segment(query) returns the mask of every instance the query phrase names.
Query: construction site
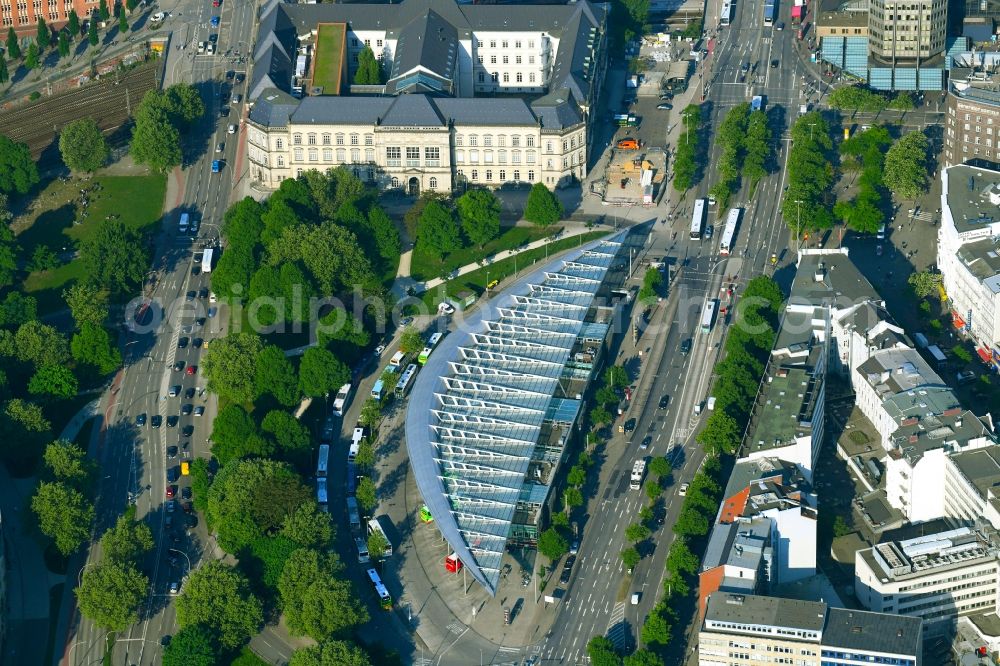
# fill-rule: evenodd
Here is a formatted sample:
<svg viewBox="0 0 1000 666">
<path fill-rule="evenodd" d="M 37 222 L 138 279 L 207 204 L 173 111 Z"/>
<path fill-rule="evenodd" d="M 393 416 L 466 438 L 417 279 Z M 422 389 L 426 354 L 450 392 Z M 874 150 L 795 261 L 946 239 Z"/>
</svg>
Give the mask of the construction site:
<svg viewBox="0 0 1000 666">
<path fill-rule="evenodd" d="M 652 205 L 661 197 L 665 179 L 666 155 L 661 148 L 647 148 L 640 144 L 628 143 L 637 148 L 625 148 L 617 147 L 613 150 L 610 162 L 606 172 L 602 202 L 608 205 L 630 206 L 637 205 Z"/>
</svg>

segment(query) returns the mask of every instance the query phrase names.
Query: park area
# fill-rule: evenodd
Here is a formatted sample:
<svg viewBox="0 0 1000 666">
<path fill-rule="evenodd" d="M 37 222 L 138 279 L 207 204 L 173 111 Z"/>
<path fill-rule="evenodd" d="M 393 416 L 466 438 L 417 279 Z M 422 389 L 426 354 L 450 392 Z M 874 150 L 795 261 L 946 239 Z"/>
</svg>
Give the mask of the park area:
<svg viewBox="0 0 1000 666">
<path fill-rule="evenodd" d="M 45 184 L 28 208 L 17 216 L 12 225 L 22 252 L 32 268 L 47 267 L 39 270 L 31 270 L 24 282 L 24 291 L 38 300 L 39 313 L 45 314 L 65 307 L 60 292 L 84 275 L 76 254 L 76 245 L 93 235 L 103 220 L 118 219 L 128 227 L 142 233 L 149 230 L 160 220 L 166 188 L 166 177 L 162 175 L 118 176 L 103 175 L 85 179 L 54 179 Z"/>
<path fill-rule="evenodd" d="M 462 266 L 493 257 L 506 251 L 516 249 L 548 236 L 554 236 L 563 230 L 560 226 L 545 227 L 527 226 L 515 226 L 513 227 L 503 227 L 498 237 L 488 242 L 481 248 L 474 245 L 457 249 L 441 257 L 437 256 L 433 250 L 418 243 L 414 249 L 411 261 L 411 275 L 414 279 L 423 281 L 446 276 Z"/>
<path fill-rule="evenodd" d="M 319 25 L 316 40 L 316 53 L 313 64 L 312 86 L 322 88 L 325 94 L 339 95 L 343 66 L 345 39 L 345 23 L 325 23 Z"/>
</svg>

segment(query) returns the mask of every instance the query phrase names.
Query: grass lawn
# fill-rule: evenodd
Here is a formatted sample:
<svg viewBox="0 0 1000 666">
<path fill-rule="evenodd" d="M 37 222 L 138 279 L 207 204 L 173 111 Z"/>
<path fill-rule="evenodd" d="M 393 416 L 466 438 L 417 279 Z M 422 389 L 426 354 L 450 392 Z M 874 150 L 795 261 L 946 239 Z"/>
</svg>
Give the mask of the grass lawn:
<svg viewBox="0 0 1000 666">
<path fill-rule="evenodd" d="M 231 666 L 269 666 L 269 662 L 266 661 L 257 656 L 249 647 L 244 647 L 236 658 L 231 662 Z"/>
<path fill-rule="evenodd" d="M 463 290 L 468 289 L 480 296 L 485 290 L 488 270 L 490 280 L 496 279 L 502 281 L 514 273 L 515 258 L 511 257 L 448 281 L 443 285 L 426 292 L 420 297 L 431 313 L 441 300 L 440 289 L 445 288 L 447 296 L 453 296 Z M 594 231 L 550 243 L 547 248 L 549 257 L 560 252 L 608 235 L 608 231 Z M 516 264 L 519 273 L 538 261 L 546 258 L 546 247 L 539 247 L 517 255 Z"/>
<path fill-rule="evenodd" d="M 338 94 L 341 82 L 342 62 L 344 41 L 344 30 L 343 25 L 333 24 L 322 24 L 318 25 L 317 43 L 312 84 L 323 88 L 325 94 Z"/>
<path fill-rule="evenodd" d="M 142 231 L 147 230 L 160 221 L 166 188 L 166 176 L 157 174 L 141 176 L 96 176 L 89 181 L 72 180 L 64 182 L 57 179 L 50 181 L 36 197 L 34 209 L 15 219 L 13 226 L 24 257 L 30 259 L 36 247 L 45 245 L 57 254 L 72 250 L 74 245 L 92 236 L 98 225 L 109 216 L 117 214 L 128 227 Z M 39 313 L 47 313 L 63 307 L 60 291 L 82 276 L 82 267 L 74 260 L 51 270 L 31 273 L 24 282 L 25 291 L 39 300 Z M 81 224 L 73 224 L 77 217 L 81 185 L 91 186 L 98 183 L 101 187 L 88 193 L 87 216 Z"/>
<path fill-rule="evenodd" d="M 500 236 L 487 244 L 481 249 L 475 246 L 456 250 L 440 260 L 431 253 L 422 250 L 419 244 L 414 248 L 411 260 L 411 275 L 415 280 L 424 281 L 439 277 L 460 267 L 507 250 L 513 249 L 554 234 L 563 229 L 558 226 L 544 227 L 502 227 Z"/>
</svg>

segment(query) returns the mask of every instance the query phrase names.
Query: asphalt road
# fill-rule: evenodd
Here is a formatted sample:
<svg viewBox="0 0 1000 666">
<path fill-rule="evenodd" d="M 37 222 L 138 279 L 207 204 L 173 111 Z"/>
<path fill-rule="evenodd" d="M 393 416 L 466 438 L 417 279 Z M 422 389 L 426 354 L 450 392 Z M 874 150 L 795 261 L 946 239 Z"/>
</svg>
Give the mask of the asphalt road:
<svg viewBox="0 0 1000 666">
<path fill-rule="evenodd" d="M 210 302 L 200 294 L 210 286 L 209 275 L 192 270 L 203 246 L 217 242 L 232 185 L 231 172 L 211 173 L 213 159 L 229 160 L 236 153 L 237 141 L 227 141 L 227 124 L 239 122 L 240 109 L 234 105 L 231 118 L 220 118 L 220 104 L 230 102 L 233 81 L 219 94 L 227 70 L 234 66 L 222 56 L 195 55 L 196 47 L 171 52 L 170 79 L 190 82 L 199 88 L 206 105 L 205 121 L 187 139 L 183 194 L 175 208 L 168 208 L 145 292 L 156 304 L 139 317 L 139 327 L 126 335 L 125 370 L 110 399 L 112 403 L 105 416 L 108 427 L 99 467 L 106 472 L 100 483 L 95 536 L 114 523 L 130 500 L 136 503 L 138 517 L 153 529 L 155 548 L 143 566 L 152 583 L 138 623 L 118 637 L 113 662 L 139 665 L 160 663 L 162 637 L 176 633 L 176 621 L 169 591 L 171 583 L 180 583 L 212 546 L 202 526 L 188 522 L 178 500 L 190 478 L 181 476 L 173 485 L 178 499 L 172 506 L 166 498 L 168 469 L 178 474 L 181 460 L 210 455 L 207 442 L 216 409 L 215 396 L 203 391 L 204 383 L 199 371 L 187 375 L 188 366 L 200 367 L 202 349 L 194 348 L 194 338 L 212 339 L 218 335 L 221 317 L 209 317 Z M 176 34 L 190 35 L 192 45 L 218 33 L 219 53 L 223 53 L 248 34 L 253 20 L 252 5 L 226 1 L 220 9 L 213 9 L 210 0 L 198 0 L 183 8 L 189 24 Z M 100 662 L 105 649 L 104 632 L 76 613 L 75 605 L 63 604 L 73 612 L 62 661 L 73 666 Z M 200 221 L 198 238 L 178 234 L 177 225 L 181 211 Z M 91 548 L 86 566 L 99 561 L 98 548 Z M 210 17 L 221 12 L 221 28 L 210 28 Z M 150 427 L 155 414 L 164 420 L 160 429 Z M 147 414 L 147 425 L 135 426 L 138 414 Z M 170 387 L 181 385 L 181 396 L 170 397 Z M 162 315 L 162 323 L 155 327 L 144 324 Z M 215 145 L 224 141 L 223 153 L 215 153 Z M 198 406 L 206 409 L 203 416 L 193 415 Z M 167 457 L 170 446 L 177 449 L 176 457 Z M 190 414 L 182 413 L 182 405 L 191 405 Z M 173 369 L 177 362 L 184 362 L 184 370 Z M 178 418 L 176 425 L 170 428 L 170 417 Z M 170 42 L 175 50 L 179 40 Z"/>
</svg>

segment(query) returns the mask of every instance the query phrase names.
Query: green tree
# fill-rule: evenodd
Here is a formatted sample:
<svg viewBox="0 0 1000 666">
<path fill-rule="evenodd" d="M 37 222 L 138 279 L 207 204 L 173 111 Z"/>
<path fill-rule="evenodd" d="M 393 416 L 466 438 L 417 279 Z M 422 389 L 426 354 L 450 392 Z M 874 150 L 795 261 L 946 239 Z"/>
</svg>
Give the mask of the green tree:
<svg viewBox="0 0 1000 666">
<path fill-rule="evenodd" d="M 351 642 L 334 640 L 325 642 L 319 645 L 302 648 L 293 652 L 290 661 L 290 666 L 372 666 L 372 662 L 364 650 Z"/>
<path fill-rule="evenodd" d="M 713 454 L 725 453 L 732 454 L 739 444 L 741 437 L 741 428 L 734 418 L 723 410 L 715 409 L 707 421 L 705 428 L 697 435 L 696 439 L 708 453 Z"/>
<path fill-rule="evenodd" d="M 27 69 L 32 70 L 39 68 L 41 64 L 38 47 L 36 43 L 32 42 L 29 46 L 25 59 L 24 64 Z"/>
<path fill-rule="evenodd" d="M 177 83 L 169 87 L 164 91 L 160 102 L 168 113 L 171 120 L 178 129 L 184 129 L 189 127 L 204 116 L 205 112 L 204 102 L 197 88 L 189 83 Z"/>
<path fill-rule="evenodd" d="M 281 575 L 278 587 L 287 623 L 292 635 L 309 635 L 317 641 L 321 641 L 368 620 L 367 612 L 351 589 L 349 582 L 339 577 L 343 567 L 335 556 L 323 554 L 313 549 L 299 549 L 290 556 Z"/>
<path fill-rule="evenodd" d="M 420 331 L 413 326 L 407 326 L 403 331 L 400 338 L 400 350 L 405 354 L 413 354 L 422 350 L 425 345 L 425 341 Z"/>
<path fill-rule="evenodd" d="M 674 525 L 673 530 L 676 534 L 684 536 L 703 536 L 708 533 L 709 526 L 708 519 L 695 509 L 685 506 Z"/>
<path fill-rule="evenodd" d="M 361 424 L 372 429 L 377 428 L 382 419 L 382 415 L 381 406 L 376 399 L 369 397 L 362 406 L 361 413 L 359 419 Z"/>
<path fill-rule="evenodd" d="M 66 30 L 59 30 L 57 46 L 60 58 L 64 58 L 70 55 L 71 49 L 69 39 Z"/>
<path fill-rule="evenodd" d="M 0 303 L 0 327 L 18 327 L 30 321 L 37 319 L 37 303 L 36 299 L 16 291 L 10 291 Z"/>
<path fill-rule="evenodd" d="M 154 108 L 136 114 L 130 149 L 133 158 L 137 163 L 146 165 L 159 172 L 166 172 L 182 163 L 182 155 L 179 131 L 172 123 L 166 111 L 160 108 Z M 95 32 L 91 44 L 97 38 Z"/>
<path fill-rule="evenodd" d="M 662 492 L 662 487 L 658 481 L 650 480 L 645 484 L 644 491 L 651 501 L 655 501 L 659 497 Z"/>
<path fill-rule="evenodd" d="M 67 25 L 67 29 L 70 35 L 75 38 L 80 35 L 80 22 L 79 17 L 75 10 L 72 8 L 67 16 L 68 21 Z"/>
<path fill-rule="evenodd" d="M 915 131 L 904 135 L 890 147 L 885 157 L 884 171 L 882 175 L 885 184 L 897 197 L 905 199 L 915 199 L 927 191 L 928 181 L 928 171 L 927 167 L 929 146 L 928 138 L 922 131 Z"/>
<path fill-rule="evenodd" d="M 124 12 L 120 14 L 118 23 L 119 31 L 122 35 L 123 34 L 129 31 L 129 26 L 126 15 L 125 16 Z"/>
<path fill-rule="evenodd" d="M 43 17 L 39 16 L 37 21 L 36 32 L 36 42 L 40 52 L 44 52 L 49 47 L 51 39 L 51 33 Z"/>
<path fill-rule="evenodd" d="M 632 570 L 638 564 L 641 559 L 641 556 L 635 547 L 629 547 L 624 549 L 620 552 L 620 556 L 623 563 L 627 569 Z"/>
<path fill-rule="evenodd" d="M 607 638 L 603 636 L 594 636 L 588 643 L 586 648 L 591 666 L 621 666 L 621 658 L 616 654 L 614 644 Z"/>
<path fill-rule="evenodd" d="M 129 292 L 140 284 L 145 274 L 149 259 L 147 249 L 139 232 L 131 228 L 119 219 L 100 221 L 94 234 L 81 242 L 79 254 L 82 267 L 89 279 L 99 286 L 120 294 Z"/>
<path fill-rule="evenodd" d="M 57 548 L 62 554 L 67 556 L 74 552 L 84 543 L 89 540 L 90 525 L 94 516 L 94 506 L 78 491 L 61 482 L 41 482 L 31 501 L 31 507 L 39 522 L 39 527 L 43 534 L 52 538 Z"/>
<path fill-rule="evenodd" d="M 667 556 L 666 566 L 669 571 L 674 574 L 684 573 L 682 574 L 694 575 L 697 571 L 700 563 L 698 557 L 690 550 L 685 539 L 676 539 L 671 546 Z"/>
<path fill-rule="evenodd" d="M 592 427 L 599 428 L 604 425 L 611 423 L 612 419 L 612 415 L 604 405 L 599 405 L 590 410 L 590 418 Z"/>
<path fill-rule="evenodd" d="M 552 562 L 556 561 L 568 552 L 568 544 L 566 538 L 558 531 L 551 527 L 544 531 L 539 535 L 537 547 L 538 551 Z"/>
<path fill-rule="evenodd" d="M 373 468 L 376 460 L 374 446 L 366 439 L 361 442 L 355 460 L 355 465 L 358 470 L 369 470 Z"/>
<path fill-rule="evenodd" d="M 6 43 L 7 49 L 7 54 L 11 59 L 15 60 L 20 58 L 22 54 L 20 47 L 20 42 L 13 27 L 10 27 L 8 31 Z"/>
<path fill-rule="evenodd" d="M 568 510 L 570 507 L 582 506 L 584 503 L 584 499 L 581 491 L 577 488 L 567 488 L 564 492 L 563 496 L 564 502 Z"/>
<path fill-rule="evenodd" d="M 492 192 L 486 189 L 476 188 L 469 190 L 456 200 L 456 206 L 463 231 L 470 241 L 481 248 L 488 242 L 497 237 L 500 229 L 500 202 Z"/>
<path fill-rule="evenodd" d="M 912 272 L 906 280 L 918 298 L 924 298 L 938 293 L 942 283 L 942 274 L 928 271 Z"/>
<path fill-rule="evenodd" d="M 369 536 L 367 540 L 367 546 L 370 556 L 376 560 L 381 561 L 388 549 L 390 544 L 384 535 L 378 531 L 373 531 Z"/>
<path fill-rule="evenodd" d="M 252 402 L 258 395 L 256 380 L 257 359 L 263 348 L 263 343 L 260 337 L 251 333 L 234 333 L 213 343 L 202 361 L 202 370 L 208 381 L 208 388 L 219 395 L 235 402 L 246 404 Z"/>
<path fill-rule="evenodd" d="M 177 622 L 182 629 L 194 625 L 212 626 L 216 629 L 219 643 L 225 648 L 230 650 L 239 646 L 258 630 L 263 621 L 262 603 L 250 592 L 249 582 L 237 569 L 217 561 L 210 561 L 191 572 L 176 603 Z"/>
<path fill-rule="evenodd" d="M 215 646 L 215 638 L 212 631 L 208 629 L 206 625 L 192 624 L 178 631 L 164 649 L 162 660 L 163 666 L 217 666 L 218 656 Z"/>
<path fill-rule="evenodd" d="M 319 505 L 314 501 L 302 503 L 286 518 L 282 527 L 282 534 L 289 539 L 303 546 L 321 548 L 327 546 L 333 538 L 333 529 L 328 514 L 320 510 Z"/>
<path fill-rule="evenodd" d="M 370 516 L 378 502 L 376 486 L 370 477 L 364 476 L 358 483 L 356 489 L 356 498 L 359 506 L 363 514 Z"/>
<path fill-rule="evenodd" d="M 672 630 L 670 608 L 661 601 L 647 617 L 641 631 L 641 638 L 644 643 L 649 644 L 654 644 L 667 645 L 670 641 Z"/>
<path fill-rule="evenodd" d="M 256 390 L 258 395 L 269 393 L 282 405 L 290 407 L 299 403 L 301 395 L 295 370 L 281 348 L 275 345 L 268 345 L 261 350 L 256 359 Z"/>
<path fill-rule="evenodd" d="M 98 45 L 99 39 L 96 16 L 91 15 L 88 25 L 88 31 L 87 35 L 89 44 L 93 47 Z"/>
<path fill-rule="evenodd" d="M 649 466 L 650 472 L 656 476 L 661 481 L 672 474 L 672 466 L 665 456 L 659 456 L 654 458 L 650 461 Z"/>
<path fill-rule="evenodd" d="M 375 205 L 367 212 L 367 229 L 374 241 L 374 247 L 380 257 L 384 260 L 397 262 L 401 251 L 401 244 L 399 234 L 395 224 L 381 206 Z"/>
<path fill-rule="evenodd" d="M 33 460 L 39 454 L 44 443 L 51 440 L 51 424 L 46 420 L 40 405 L 20 399 L 12 399 L 7 402 L 0 413 L 0 442 L 5 442 L 1 452 L 8 462 L 23 465 Z"/>
<path fill-rule="evenodd" d="M 71 170 L 79 172 L 92 172 L 104 165 L 110 155 L 109 150 L 103 135 L 96 122 L 93 118 L 81 118 L 66 125 L 60 134 L 59 147 L 64 162 Z"/>
<path fill-rule="evenodd" d="M 461 244 L 458 229 L 452 211 L 444 205 L 436 200 L 431 200 L 426 204 L 421 214 L 417 234 L 417 243 L 438 256 L 442 256 L 459 248 Z"/>
<path fill-rule="evenodd" d="M 833 532 L 835 537 L 838 538 L 845 536 L 853 531 L 842 515 L 837 515 L 833 524 Z"/>
<path fill-rule="evenodd" d="M 46 446 L 43 456 L 43 460 L 53 479 L 60 482 L 64 482 L 82 492 L 87 490 L 93 478 L 94 472 L 94 462 L 87 458 L 87 452 L 75 443 L 65 440 L 57 440 Z"/>
<path fill-rule="evenodd" d="M 293 262 L 301 262 L 318 290 L 321 294 L 335 294 L 361 287 L 370 290 L 380 286 L 369 260 L 353 232 L 333 222 L 328 221 L 317 224 L 296 224 L 285 228 L 268 245 L 267 262 L 271 265 Z"/>
<path fill-rule="evenodd" d="M 0 84 L 5 84 L 10 80 L 10 76 L 5 56 L 1 51 L 0 54 Z"/>
<path fill-rule="evenodd" d="M 651 533 L 648 527 L 640 523 L 631 523 L 625 530 L 626 539 L 633 543 L 637 543 L 644 540 L 649 537 Z"/>
<path fill-rule="evenodd" d="M 78 282 L 63 290 L 62 296 L 69 309 L 78 329 L 82 329 L 85 324 L 102 325 L 109 315 L 109 293 L 91 284 Z"/>
<path fill-rule="evenodd" d="M 271 410 L 264 418 L 261 423 L 261 429 L 272 436 L 279 448 L 286 452 L 301 451 L 309 449 L 310 445 L 309 429 L 287 412 L 279 410 Z"/>
<path fill-rule="evenodd" d="M 37 320 L 32 320 L 20 326 L 14 336 L 15 353 L 19 360 L 32 363 L 37 367 L 48 365 L 56 366 L 65 364 L 69 358 L 69 350 L 66 340 L 62 334 L 52 326 L 44 324 Z"/>
<path fill-rule="evenodd" d="M 34 395 L 48 395 L 58 398 L 66 399 L 75 396 L 78 390 L 78 382 L 71 369 L 61 365 L 43 365 L 37 370 L 28 382 L 28 392 Z"/>
<path fill-rule="evenodd" d="M 30 189 L 40 181 L 37 166 L 26 143 L 16 143 L 4 135 L 0 135 L 0 193 L 10 193 L 27 194 Z"/>
<path fill-rule="evenodd" d="M 74 590 L 81 615 L 91 620 L 98 626 L 111 631 L 123 631 L 130 625 L 138 621 L 139 606 L 145 598 L 149 580 L 132 563 L 110 561 L 99 563 L 85 570 L 82 577 L 81 585 Z"/>
<path fill-rule="evenodd" d="M 351 374 L 349 368 L 328 350 L 323 348 L 315 347 L 306 350 L 302 357 L 299 367 L 299 385 L 301 392 L 310 397 L 317 397 L 336 392 L 342 386 L 350 381 Z"/>
<path fill-rule="evenodd" d="M 362 50 L 358 55 L 358 65 L 353 82 L 358 85 L 378 85 L 382 83 L 382 72 L 381 67 L 369 45 L 365 45 Z M 330 91 L 334 95 L 336 91 Z"/>
<path fill-rule="evenodd" d="M 252 456 L 267 456 L 273 453 L 273 444 L 258 435 L 254 422 L 240 404 L 230 403 L 221 409 L 212 424 L 212 453 L 223 466 L 236 459 Z"/>
<path fill-rule="evenodd" d="M 525 219 L 539 226 L 549 226 L 563 217 L 563 207 L 559 199 L 543 183 L 535 183 L 529 193 L 524 213 Z"/>
<path fill-rule="evenodd" d="M 111 14 L 107 4 L 107 0 L 100 0 L 98 11 L 98 15 L 101 21 L 106 21 L 110 18 Z"/>
<path fill-rule="evenodd" d="M 194 508 L 198 511 L 203 513 L 207 511 L 208 505 L 208 496 L 211 483 L 211 476 L 209 468 L 209 462 L 206 458 L 196 457 L 191 463 L 190 470 L 191 474 L 193 501 Z"/>
<path fill-rule="evenodd" d="M 78 362 L 92 366 L 99 374 L 104 375 L 113 371 L 121 365 L 121 356 L 118 348 L 114 346 L 107 331 L 99 324 L 87 322 L 82 324 L 80 331 L 73 336 L 70 346 L 73 358 Z"/>
<path fill-rule="evenodd" d="M 578 488 L 585 484 L 586 480 L 586 469 L 580 466 L 573 466 L 570 470 L 567 476 L 567 481 L 570 485 Z"/>
<path fill-rule="evenodd" d="M 145 522 L 134 520 L 134 512 L 125 515 L 119 516 L 114 526 L 105 531 L 100 540 L 101 550 L 107 561 L 129 563 L 138 565 L 143 557 L 153 548 L 154 544 L 150 528 Z"/>
<path fill-rule="evenodd" d="M 641 649 L 625 657 L 623 661 L 623 666 L 663 666 L 663 661 L 655 653 L 645 649 Z"/>
</svg>

